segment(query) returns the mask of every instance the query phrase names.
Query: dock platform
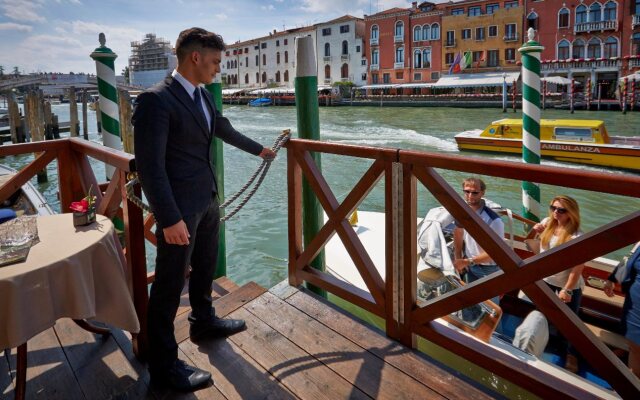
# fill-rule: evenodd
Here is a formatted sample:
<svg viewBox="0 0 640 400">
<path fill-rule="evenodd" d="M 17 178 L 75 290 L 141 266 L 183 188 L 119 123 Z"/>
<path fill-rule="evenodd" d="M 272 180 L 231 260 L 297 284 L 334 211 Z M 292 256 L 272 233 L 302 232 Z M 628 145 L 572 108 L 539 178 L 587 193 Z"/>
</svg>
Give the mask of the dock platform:
<svg viewBox="0 0 640 400">
<path fill-rule="evenodd" d="M 222 278 L 214 283 L 214 304 L 218 315 L 246 319 L 248 330 L 227 338 L 193 343 L 189 339 L 187 317 L 190 310 L 187 294 L 183 295 L 175 324 L 180 358 L 212 373 L 215 384 L 192 394 L 176 393 L 150 385 L 146 366 L 134 357 L 129 333 L 117 330 L 105 338 L 78 328 L 71 319 L 59 319 L 55 326 L 29 340 L 26 398 L 31 399 L 263 399 L 449 399 L 453 398 L 486 399 L 494 397 L 453 371 L 446 369 L 428 358 L 389 339 L 382 332 L 360 322 L 328 302 L 309 293 L 289 286 L 284 282 L 268 290 L 252 282 L 240 287 L 228 279 Z M 12 399 L 14 394 L 16 349 L 0 354 L 0 398 Z"/>
</svg>

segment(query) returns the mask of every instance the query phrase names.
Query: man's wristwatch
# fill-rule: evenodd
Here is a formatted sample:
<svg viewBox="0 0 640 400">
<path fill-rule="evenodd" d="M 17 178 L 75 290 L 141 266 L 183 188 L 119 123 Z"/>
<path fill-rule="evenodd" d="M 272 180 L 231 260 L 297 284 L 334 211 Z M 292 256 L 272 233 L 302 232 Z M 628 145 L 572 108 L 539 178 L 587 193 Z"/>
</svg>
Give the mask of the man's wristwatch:
<svg viewBox="0 0 640 400">
<path fill-rule="evenodd" d="M 567 295 L 572 296 L 573 292 L 572 290 L 564 289 L 564 288 L 559 291 L 564 291 Z"/>
<path fill-rule="evenodd" d="M 476 264 L 473 259 L 473 258 L 470 257 L 470 258 L 465 259 L 467 260 L 469 264 L 468 263 L 468 267 L 471 267 L 475 265 Z"/>
</svg>

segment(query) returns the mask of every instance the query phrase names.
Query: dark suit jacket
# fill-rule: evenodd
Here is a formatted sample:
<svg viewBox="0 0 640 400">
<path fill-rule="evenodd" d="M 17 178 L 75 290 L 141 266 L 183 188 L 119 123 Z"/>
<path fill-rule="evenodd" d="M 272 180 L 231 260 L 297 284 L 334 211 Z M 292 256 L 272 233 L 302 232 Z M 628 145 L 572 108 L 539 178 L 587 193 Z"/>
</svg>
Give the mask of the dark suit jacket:
<svg viewBox="0 0 640 400">
<path fill-rule="evenodd" d="M 134 131 L 136 166 L 142 187 L 159 226 L 168 227 L 178 222 L 186 215 L 191 215 L 205 210 L 217 188 L 210 147 L 214 135 L 226 142 L 251 154 L 257 155 L 262 151 L 263 146 L 235 130 L 227 119 L 216 110 L 212 97 L 206 90 L 202 91 L 211 116 L 211 130 L 207 129 L 205 119 L 194 110 L 192 98 L 180 83 L 168 76 L 165 80 L 141 94 L 137 98 L 132 120 Z"/>
</svg>

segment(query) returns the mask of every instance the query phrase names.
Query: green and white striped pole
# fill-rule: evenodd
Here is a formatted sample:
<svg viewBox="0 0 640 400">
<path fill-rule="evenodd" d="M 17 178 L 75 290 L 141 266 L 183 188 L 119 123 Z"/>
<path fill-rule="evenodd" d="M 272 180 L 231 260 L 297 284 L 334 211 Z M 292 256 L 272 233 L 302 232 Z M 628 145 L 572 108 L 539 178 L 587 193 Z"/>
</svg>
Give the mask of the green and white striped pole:
<svg viewBox="0 0 640 400">
<path fill-rule="evenodd" d="M 540 164 L 541 153 L 540 148 L 540 120 L 541 116 L 540 105 L 540 72 L 541 68 L 540 55 L 544 47 L 534 40 L 535 30 L 529 27 L 528 34 L 528 41 L 519 49 L 522 59 L 522 70 L 523 92 L 522 102 L 523 120 L 523 130 L 522 134 L 523 140 L 522 155 L 524 163 Z M 540 188 L 538 183 L 522 181 L 523 216 L 534 221 L 540 221 Z"/>
<path fill-rule="evenodd" d="M 320 140 L 319 110 L 317 90 L 318 86 L 316 56 L 314 42 L 311 36 L 296 38 L 296 63 L 295 96 L 297 115 L 297 128 L 299 137 L 305 139 Z M 322 207 L 307 181 L 303 178 L 303 191 L 302 195 L 303 205 L 303 230 L 304 244 L 306 247 L 318 233 L 322 225 L 323 219 Z M 321 271 L 325 271 L 325 257 L 323 251 L 311 263 L 312 267 Z M 321 169 L 320 153 L 310 153 L 316 164 Z M 319 288 L 310 286 L 311 290 L 322 295 L 326 295 L 325 291 Z"/>
<path fill-rule="evenodd" d="M 117 56 L 113 51 L 105 46 L 106 41 L 104 33 L 99 33 L 99 39 L 100 47 L 96 48 L 90 56 L 96 63 L 97 78 L 99 95 L 99 110 L 102 123 L 103 133 L 103 144 L 107 147 L 119 150 L 123 149 L 120 133 L 119 122 L 118 96 L 116 83 L 114 62 Z M 106 164 L 105 169 L 107 179 L 111 179 L 115 170 L 112 166 Z"/>
<path fill-rule="evenodd" d="M 225 197 L 224 190 L 224 170 L 223 147 L 222 141 L 218 138 L 213 138 L 210 149 L 210 159 L 214 164 L 216 175 L 217 190 L 220 201 L 224 201 Z M 216 265 L 215 278 L 226 276 L 226 242 L 225 225 L 223 222 L 220 226 L 218 246 L 218 257 Z M 217 75 L 214 82 L 205 86 L 207 90 L 211 93 L 214 99 L 216 109 L 222 114 L 223 107 L 222 100 L 222 85 L 219 75 Z M 220 208 L 220 217 L 224 216 L 224 210 Z"/>
</svg>

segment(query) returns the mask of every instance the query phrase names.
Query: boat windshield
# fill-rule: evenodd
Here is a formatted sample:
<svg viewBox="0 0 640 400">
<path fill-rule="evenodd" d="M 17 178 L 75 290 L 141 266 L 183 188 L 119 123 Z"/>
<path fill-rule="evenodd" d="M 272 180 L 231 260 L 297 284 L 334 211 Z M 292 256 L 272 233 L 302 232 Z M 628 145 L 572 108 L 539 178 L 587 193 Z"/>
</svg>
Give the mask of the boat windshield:
<svg viewBox="0 0 640 400">
<path fill-rule="evenodd" d="M 555 140 L 568 141 L 592 142 L 594 141 L 591 128 L 567 127 L 555 127 Z"/>
</svg>

